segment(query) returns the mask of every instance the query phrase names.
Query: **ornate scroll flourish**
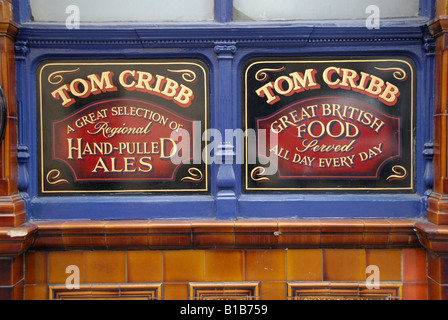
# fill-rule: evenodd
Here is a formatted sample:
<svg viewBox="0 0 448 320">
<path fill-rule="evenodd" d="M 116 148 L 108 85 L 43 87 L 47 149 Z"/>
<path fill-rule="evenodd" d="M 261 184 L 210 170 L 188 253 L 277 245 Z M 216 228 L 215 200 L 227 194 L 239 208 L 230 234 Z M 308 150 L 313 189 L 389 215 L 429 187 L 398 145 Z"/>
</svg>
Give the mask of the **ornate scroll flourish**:
<svg viewBox="0 0 448 320">
<path fill-rule="evenodd" d="M 402 180 L 406 178 L 408 174 L 406 169 L 402 166 L 398 165 L 394 165 L 396 166 L 392 167 L 392 172 L 393 170 L 394 174 L 389 176 L 386 180 L 389 181 L 398 180 Z"/>
<path fill-rule="evenodd" d="M 64 179 L 57 179 L 60 177 L 61 173 L 58 169 L 52 169 L 47 173 L 46 178 L 47 182 L 52 185 L 56 185 L 64 183 L 68 183 L 68 180 Z"/>
<path fill-rule="evenodd" d="M 202 171 L 197 168 L 193 167 L 189 169 L 188 168 L 188 173 L 192 176 L 182 178 L 181 181 L 185 182 L 192 182 L 199 183 L 203 181 L 204 177 Z"/>
<path fill-rule="evenodd" d="M 268 72 L 280 72 L 286 69 L 284 68 L 286 67 L 280 67 L 282 68 L 275 69 L 267 68 L 261 69 L 255 74 L 255 78 L 256 80 L 261 82 L 266 80 L 268 77 L 267 71 Z"/>
<path fill-rule="evenodd" d="M 375 69 L 389 72 L 393 71 L 393 74 L 396 79 L 402 81 L 406 80 L 407 76 L 406 72 L 402 69 L 397 67 L 391 68 L 383 68 L 375 67 Z"/>
<path fill-rule="evenodd" d="M 196 73 L 191 70 L 186 69 L 176 70 L 168 69 L 167 71 L 175 73 L 181 73 L 182 75 L 183 80 L 188 81 L 186 82 L 194 83 L 197 79 Z"/>
<path fill-rule="evenodd" d="M 79 68 L 72 70 L 63 70 L 54 72 L 49 75 L 48 80 L 49 83 L 54 85 L 58 85 L 61 84 L 64 80 L 62 74 L 72 74 L 77 72 L 81 69 Z"/>
<path fill-rule="evenodd" d="M 256 167 L 252 170 L 250 175 L 252 179 L 253 180 L 257 182 L 266 182 L 271 180 L 269 178 L 264 176 L 266 169 L 260 166 L 259 166 L 257 167 Z"/>
</svg>

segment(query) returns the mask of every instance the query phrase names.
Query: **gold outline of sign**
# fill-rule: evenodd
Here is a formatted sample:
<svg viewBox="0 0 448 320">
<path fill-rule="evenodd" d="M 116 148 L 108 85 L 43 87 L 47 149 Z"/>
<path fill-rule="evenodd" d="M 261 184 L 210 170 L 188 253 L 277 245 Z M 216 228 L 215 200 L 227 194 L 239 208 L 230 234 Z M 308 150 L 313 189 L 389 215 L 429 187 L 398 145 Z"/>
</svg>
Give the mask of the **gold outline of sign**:
<svg viewBox="0 0 448 320">
<path fill-rule="evenodd" d="M 49 66 L 88 66 L 92 65 L 96 66 L 117 65 L 123 66 L 130 65 L 134 66 L 141 65 L 166 65 L 173 66 L 177 65 L 182 66 L 197 66 L 204 73 L 204 96 L 205 100 L 204 107 L 204 119 L 205 129 L 205 134 L 207 136 L 209 109 L 209 98 L 207 90 L 208 86 L 208 80 L 207 73 L 203 66 L 197 63 L 177 61 L 167 62 L 145 62 L 141 61 L 125 62 L 85 62 L 81 61 L 63 62 L 50 62 L 40 67 L 39 74 L 39 104 L 40 130 L 40 165 L 41 183 L 39 191 L 43 194 L 76 193 L 127 193 L 138 192 L 142 193 L 155 192 L 170 192 L 174 193 L 179 192 L 209 192 L 208 173 L 209 170 L 207 161 L 204 161 L 205 167 L 205 173 L 204 177 L 205 181 L 205 188 L 201 189 L 142 189 L 110 190 L 59 190 L 55 191 L 45 190 L 44 180 L 45 178 L 43 153 L 43 128 L 42 109 L 43 105 L 42 96 L 42 74 L 44 69 Z M 206 154 L 208 154 L 208 145 L 205 143 Z M 204 141 L 208 141 L 208 137 L 206 136 Z"/>
<path fill-rule="evenodd" d="M 373 62 L 392 62 L 403 63 L 409 67 L 411 75 L 410 74 L 411 88 L 411 126 L 410 130 L 411 134 L 411 149 L 414 145 L 414 121 L 412 120 L 414 117 L 414 69 L 410 63 L 404 60 L 396 59 L 365 59 L 367 60 L 357 59 L 352 60 L 346 59 L 334 60 L 303 60 L 289 61 L 285 60 L 259 61 L 254 62 L 247 67 L 245 71 L 245 77 L 244 82 L 245 90 L 244 94 L 245 130 L 248 131 L 248 118 L 247 120 L 248 100 L 247 87 L 248 81 L 248 72 L 254 65 L 266 63 L 277 64 L 302 64 L 335 63 L 350 63 Z M 357 188 L 312 188 L 308 187 L 304 188 L 285 188 L 279 187 L 275 188 L 261 187 L 254 188 L 249 187 L 248 150 L 248 138 L 246 135 L 245 140 L 245 190 L 250 191 L 329 191 L 333 190 L 352 191 L 364 191 L 369 190 L 373 191 L 390 190 L 394 191 L 405 190 L 414 190 L 414 152 L 411 152 L 410 187 L 392 188 L 373 187 Z"/>
</svg>

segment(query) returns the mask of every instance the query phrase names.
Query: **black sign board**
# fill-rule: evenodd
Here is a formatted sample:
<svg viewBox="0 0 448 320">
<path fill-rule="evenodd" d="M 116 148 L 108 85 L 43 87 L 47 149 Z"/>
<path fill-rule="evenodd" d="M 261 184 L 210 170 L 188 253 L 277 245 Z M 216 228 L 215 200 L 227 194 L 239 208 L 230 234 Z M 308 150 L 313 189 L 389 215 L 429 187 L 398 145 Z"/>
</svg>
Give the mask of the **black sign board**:
<svg viewBox="0 0 448 320">
<path fill-rule="evenodd" d="M 381 192 L 410 191 L 414 189 L 414 126 L 416 79 L 414 62 L 406 57 L 387 57 L 299 58 L 269 58 L 253 58 L 244 65 L 242 76 L 242 125 L 246 132 L 255 131 L 257 138 L 255 142 L 246 137 L 246 161 L 243 167 L 243 187 L 245 192 L 274 191 L 310 191 L 323 190 L 347 192 L 373 190 Z"/>
<path fill-rule="evenodd" d="M 46 61 L 39 66 L 37 72 L 39 147 L 40 195 L 118 192 L 123 193 L 166 192 L 209 192 L 209 168 L 202 160 L 201 153 L 207 147 L 201 138 L 203 132 L 207 132 L 209 117 L 209 73 L 207 65 L 196 59 L 157 60 L 127 60 L 113 61 L 109 60 L 85 61 Z"/>
</svg>

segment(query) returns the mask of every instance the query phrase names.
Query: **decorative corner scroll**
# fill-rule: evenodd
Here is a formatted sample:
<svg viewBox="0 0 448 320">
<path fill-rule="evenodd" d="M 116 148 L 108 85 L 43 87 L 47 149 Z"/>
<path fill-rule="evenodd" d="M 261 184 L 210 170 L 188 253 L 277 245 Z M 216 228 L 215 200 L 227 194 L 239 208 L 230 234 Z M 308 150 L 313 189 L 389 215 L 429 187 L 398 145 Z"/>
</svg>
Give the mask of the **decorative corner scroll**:
<svg viewBox="0 0 448 320">
<path fill-rule="evenodd" d="M 252 170 L 250 175 L 252 179 L 253 180 L 257 182 L 266 182 L 271 180 L 267 177 L 265 177 L 266 170 L 264 167 L 258 166 Z"/>
<path fill-rule="evenodd" d="M 61 172 L 57 169 L 52 169 L 47 173 L 46 178 L 47 182 L 52 185 L 58 185 L 64 183 L 68 183 L 68 180 L 64 179 L 57 179 L 61 176 Z"/>
<path fill-rule="evenodd" d="M 180 180 L 183 182 L 192 182 L 199 183 L 203 181 L 204 177 L 204 176 L 201 170 L 197 168 L 193 167 L 193 168 L 188 169 L 188 174 L 189 172 L 190 176 L 185 177 Z"/>
<path fill-rule="evenodd" d="M 405 81 L 407 78 L 407 73 L 402 69 L 397 67 L 389 68 L 383 68 L 375 67 L 375 69 L 382 71 L 389 72 L 393 72 L 393 74 L 394 78 L 400 81 Z"/>
<path fill-rule="evenodd" d="M 398 165 L 396 165 L 392 167 L 392 170 L 394 174 L 389 176 L 386 180 L 388 181 L 401 180 L 405 179 L 406 178 L 408 174 L 406 169 L 402 166 Z"/>
<path fill-rule="evenodd" d="M 77 69 L 69 70 L 63 70 L 54 72 L 49 75 L 48 80 L 49 83 L 54 85 L 58 85 L 64 82 L 64 77 L 61 75 L 66 74 L 72 74 L 77 72 L 81 69 L 79 68 L 75 68 Z"/>
<path fill-rule="evenodd" d="M 168 69 L 167 71 L 174 73 L 182 74 L 182 79 L 186 81 L 187 82 L 192 83 L 196 82 L 197 78 L 196 73 L 191 70 L 185 69 L 180 70 L 176 70 Z"/>
<path fill-rule="evenodd" d="M 267 73 L 270 72 L 281 72 L 285 70 L 285 67 L 281 67 L 281 68 L 274 69 L 268 68 L 260 69 L 255 75 L 255 79 L 258 81 L 262 82 L 268 79 L 268 77 L 269 77 Z"/>
<path fill-rule="evenodd" d="M 4 139 L 6 131 L 7 121 L 7 116 L 8 118 L 7 111 L 7 102 L 5 94 L 3 90 L 2 86 L 0 86 L 0 145 L 1 145 Z"/>
</svg>

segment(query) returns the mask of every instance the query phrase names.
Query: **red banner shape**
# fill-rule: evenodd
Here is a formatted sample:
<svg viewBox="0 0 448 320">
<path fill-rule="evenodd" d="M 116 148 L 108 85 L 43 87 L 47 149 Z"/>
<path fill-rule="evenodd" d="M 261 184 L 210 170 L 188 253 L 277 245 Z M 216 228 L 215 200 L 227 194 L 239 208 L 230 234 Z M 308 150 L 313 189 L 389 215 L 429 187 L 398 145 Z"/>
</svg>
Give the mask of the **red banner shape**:
<svg viewBox="0 0 448 320">
<path fill-rule="evenodd" d="M 144 101 L 127 99 L 117 99 L 94 103 L 61 120 L 53 122 L 53 157 L 67 164 L 72 171 L 76 181 L 164 180 L 174 180 L 176 171 L 180 164 L 175 164 L 169 159 L 179 151 L 176 142 L 169 137 L 173 131 L 186 130 L 193 136 L 193 122 L 163 108 Z M 189 150 L 194 150 L 191 141 Z"/>
<path fill-rule="evenodd" d="M 400 118 L 392 117 L 380 112 L 372 107 L 354 100 L 337 97 L 323 97 L 301 101 L 288 106 L 267 117 L 257 119 L 257 131 L 263 129 L 277 137 L 277 142 L 269 141 L 265 144 L 258 139 L 258 156 L 267 155 L 273 164 L 277 166 L 279 178 L 328 178 L 367 179 L 379 177 L 382 166 L 391 159 L 400 156 L 401 144 L 400 139 L 401 133 Z M 270 135 L 266 134 L 268 141 Z"/>
</svg>

